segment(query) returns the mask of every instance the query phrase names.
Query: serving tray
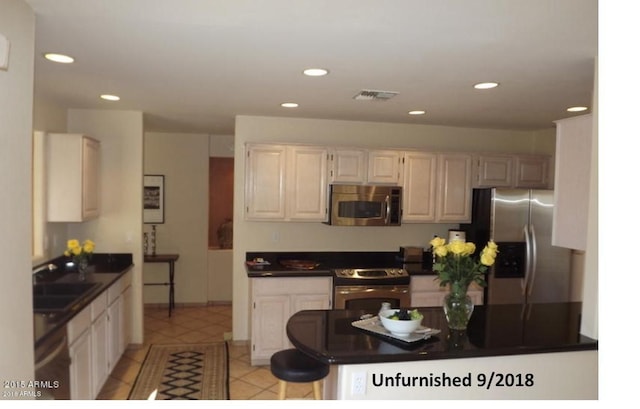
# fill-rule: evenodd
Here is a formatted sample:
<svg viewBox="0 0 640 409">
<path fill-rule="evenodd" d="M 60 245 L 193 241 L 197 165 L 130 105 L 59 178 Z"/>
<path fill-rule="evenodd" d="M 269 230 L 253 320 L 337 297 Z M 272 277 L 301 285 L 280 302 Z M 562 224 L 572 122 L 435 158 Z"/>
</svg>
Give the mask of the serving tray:
<svg viewBox="0 0 640 409">
<path fill-rule="evenodd" d="M 378 316 L 374 316 L 374 317 L 353 321 L 352 326 L 383 337 L 409 344 L 425 340 L 432 336 L 441 332 L 440 330 L 421 326 L 419 326 L 417 330 L 407 336 L 398 336 L 388 331 L 382 324 Z"/>
</svg>

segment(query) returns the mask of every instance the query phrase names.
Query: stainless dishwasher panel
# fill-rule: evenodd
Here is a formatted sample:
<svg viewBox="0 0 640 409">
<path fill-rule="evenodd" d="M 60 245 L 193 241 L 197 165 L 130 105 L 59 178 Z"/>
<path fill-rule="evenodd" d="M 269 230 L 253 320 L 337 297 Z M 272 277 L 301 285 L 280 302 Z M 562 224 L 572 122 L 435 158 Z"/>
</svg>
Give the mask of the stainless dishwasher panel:
<svg viewBox="0 0 640 409">
<path fill-rule="evenodd" d="M 35 363 L 36 399 L 42 400 L 51 399 L 59 400 L 70 399 L 70 360 L 68 344 L 66 332 L 66 327 L 62 327 L 54 333 L 49 335 L 46 341 L 35 350 Z"/>
</svg>

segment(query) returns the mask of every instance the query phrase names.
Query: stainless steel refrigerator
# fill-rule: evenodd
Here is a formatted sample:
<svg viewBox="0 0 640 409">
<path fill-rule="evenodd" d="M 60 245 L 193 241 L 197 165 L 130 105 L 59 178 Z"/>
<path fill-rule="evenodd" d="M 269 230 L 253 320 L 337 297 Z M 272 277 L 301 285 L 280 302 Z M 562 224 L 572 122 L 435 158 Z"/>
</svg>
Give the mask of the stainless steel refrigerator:
<svg viewBox="0 0 640 409">
<path fill-rule="evenodd" d="M 472 223 L 460 225 L 461 230 L 466 231 L 467 240 L 475 242 L 480 250 L 490 238 L 497 243 L 499 252 L 495 264 L 490 270 L 485 291 L 485 304 L 530 303 L 567 302 L 570 296 L 570 280 L 571 258 L 571 250 L 551 245 L 553 209 L 553 190 L 475 189 L 473 194 Z"/>
</svg>

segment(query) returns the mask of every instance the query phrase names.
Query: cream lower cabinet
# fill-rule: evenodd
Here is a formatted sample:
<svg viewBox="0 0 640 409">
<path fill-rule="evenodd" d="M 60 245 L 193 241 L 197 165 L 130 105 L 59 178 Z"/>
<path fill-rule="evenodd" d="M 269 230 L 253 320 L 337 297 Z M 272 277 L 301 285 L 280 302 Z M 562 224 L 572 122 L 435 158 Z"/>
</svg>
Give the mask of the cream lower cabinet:
<svg viewBox="0 0 640 409">
<path fill-rule="evenodd" d="M 438 307 L 443 306 L 444 298 L 448 293 L 448 287 L 441 287 L 433 275 L 427 276 L 412 276 L 410 285 L 411 293 L 411 307 Z M 483 288 L 473 283 L 470 287 L 467 294 L 475 305 L 482 305 L 484 302 L 484 292 Z"/>
<path fill-rule="evenodd" d="M 67 334 L 69 345 L 70 365 L 69 369 L 70 373 L 70 398 L 76 400 L 86 400 L 94 398 L 93 391 L 93 363 L 91 321 L 91 315 L 90 308 L 88 307 L 73 318 L 67 325 Z"/>
<path fill-rule="evenodd" d="M 259 145 L 249 144 L 246 148 L 245 190 L 246 220 L 285 221 L 326 221 L 328 213 L 327 204 L 328 151 L 325 147 L 278 145 Z"/>
<path fill-rule="evenodd" d="M 130 288 L 131 278 L 131 273 L 127 273 L 74 317 L 67 325 L 67 333 L 71 360 L 70 369 L 71 399 L 80 400 L 95 399 L 126 348 L 125 340 L 130 339 L 129 329 L 123 324 L 129 320 L 123 318 L 126 314 L 124 306 L 126 290 Z"/>
<path fill-rule="evenodd" d="M 93 397 L 97 396 L 108 377 L 112 368 L 109 361 L 108 348 L 109 328 L 108 324 L 107 301 L 107 294 L 105 291 L 97 298 L 92 303 L 90 307 L 92 319 L 91 332 L 92 356 L 92 389 Z"/>
<path fill-rule="evenodd" d="M 286 325 L 289 318 L 298 311 L 308 309 L 331 309 L 332 277 L 292 277 L 290 278 L 251 278 L 252 311 L 251 318 L 251 365 L 267 365 L 273 353 L 292 347 L 286 334 Z"/>
</svg>

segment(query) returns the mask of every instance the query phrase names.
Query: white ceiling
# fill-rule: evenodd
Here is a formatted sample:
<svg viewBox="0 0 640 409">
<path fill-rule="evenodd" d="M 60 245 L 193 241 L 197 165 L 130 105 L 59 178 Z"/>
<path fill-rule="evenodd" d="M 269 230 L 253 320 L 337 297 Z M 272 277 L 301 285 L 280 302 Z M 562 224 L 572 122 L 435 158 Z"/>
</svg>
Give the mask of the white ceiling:
<svg viewBox="0 0 640 409">
<path fill-rule="evenodd" d="M 594 66 L 597 49 L 597 0 L 234 0 L 26 0 L 36 12 L 36 46 L 35 79 L 36 97 L 48 98 L 65 108 L 116 109 L 144 111 L 147 131 L 190 132 L 233 134 L 235 115 L 278 116 L 515 129 L 537 129 L 553 127 L 552 121 L 570 116 L 565 108 L 576 105 L 591 106 Z M 388 101 L 359 101 L 352 98 L 363 89 L 394 91 L 400 94 Z M 40 56 L 46 52 L 68 53 L 77 60 L 69 65 L 51 63 Z M 313 78 L 300 74 L 307 67 L 323 67 L 331 70 L 327 77 Z M 484 81 L 500 82 L 499 88 L 477 92 L 471 85 Z M 120 102 L 105 102 L 97 97 L 104 92 L 121 96 Z M 301 104 L 297 109 L 285 109 L 279 105 L 290 100 Z M 406 115 L 410 109 L 427 110 L 427 115 L 417 117 Z"/>
</svg>

